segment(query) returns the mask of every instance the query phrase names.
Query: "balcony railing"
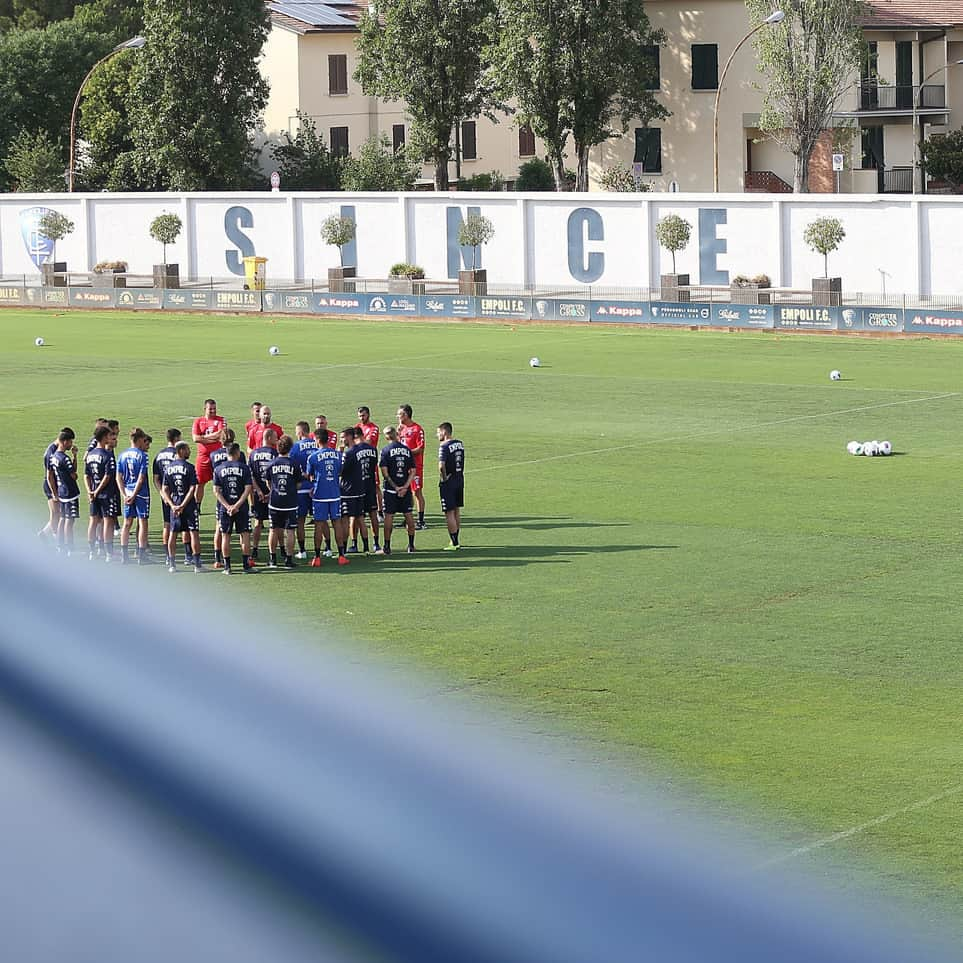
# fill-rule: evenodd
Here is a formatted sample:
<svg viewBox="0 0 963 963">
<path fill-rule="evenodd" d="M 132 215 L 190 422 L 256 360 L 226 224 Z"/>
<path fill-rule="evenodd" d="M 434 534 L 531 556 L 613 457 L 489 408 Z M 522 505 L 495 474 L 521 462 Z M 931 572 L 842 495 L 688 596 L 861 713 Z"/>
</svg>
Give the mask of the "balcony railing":
<svg viewBox="0 0 963 963">
<path fill-rule="evenodd" d="M 779 193 L 792 193 L 792 186 L 772 171 L 746 171 L 744 175 L 744 192 Z"/>
<path fill-rule="evenodd" d="M 912 193 L 913 187 L 913 167 L 895 167 L 882 171 L 882 193 Z"/>
<path fill-rule="evenodd" d="M 870 111 L 913 110 L 915 97 L 919 97 L 918 107 L 923 109 L 928 108 L 942 108 L 946 107 L 945 85 L 926 84 L 921 88 L 915 85 L 885 85 L 868 82 L 859 84 L 858 93 L 858 110 Z"/>
</svg>

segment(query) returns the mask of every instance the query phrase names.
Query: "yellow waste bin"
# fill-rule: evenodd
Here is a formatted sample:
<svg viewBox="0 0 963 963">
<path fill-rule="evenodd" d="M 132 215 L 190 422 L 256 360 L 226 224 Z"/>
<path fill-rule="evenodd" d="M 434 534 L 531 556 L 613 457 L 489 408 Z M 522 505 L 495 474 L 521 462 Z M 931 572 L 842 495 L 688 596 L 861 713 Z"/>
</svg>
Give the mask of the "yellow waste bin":
<svg viewBox="0 0 963 963">
<path fill-rule="evenodd" d="M 254 256 L 243 257 L 245 273 L 245 290 L 264 290 L 266 278 L 266 268 L 267 258 Z"/>
</svg>

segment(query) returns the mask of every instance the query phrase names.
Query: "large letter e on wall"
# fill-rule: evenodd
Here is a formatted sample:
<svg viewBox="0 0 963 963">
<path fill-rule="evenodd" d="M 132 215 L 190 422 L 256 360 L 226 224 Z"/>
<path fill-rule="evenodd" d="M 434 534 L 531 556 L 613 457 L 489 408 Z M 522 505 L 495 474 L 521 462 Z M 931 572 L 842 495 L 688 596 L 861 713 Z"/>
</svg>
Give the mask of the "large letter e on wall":
<svg viewBox="0 0 963 963">
<path fill-rule="evenodd" d="M 569 215 L 567 227 L 568 264 L 571 278 L 584 283 L 592 283 L 603 275 L 605 258 L 602 252 L 591 252 L 586 256 L 586 241 L 604 241 L 604 227 L 602 219 L 597 211 L 587 208 L 578 208 Z"/>
</svg>

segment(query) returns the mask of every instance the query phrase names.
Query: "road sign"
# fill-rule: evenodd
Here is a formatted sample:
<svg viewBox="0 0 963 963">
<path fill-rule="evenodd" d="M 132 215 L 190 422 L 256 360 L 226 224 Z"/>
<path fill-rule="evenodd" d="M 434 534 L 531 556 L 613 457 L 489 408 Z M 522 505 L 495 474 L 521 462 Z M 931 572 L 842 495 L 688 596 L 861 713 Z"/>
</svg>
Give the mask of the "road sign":
<svg viewBox="0 0 963 963">
<path fill-rule="evenodd" d="M 832 170 L 835 172 L 840 172 L 844 170 L 844 155 L 840 153 L 834 153 L 832 156 Z"/>
</svg>

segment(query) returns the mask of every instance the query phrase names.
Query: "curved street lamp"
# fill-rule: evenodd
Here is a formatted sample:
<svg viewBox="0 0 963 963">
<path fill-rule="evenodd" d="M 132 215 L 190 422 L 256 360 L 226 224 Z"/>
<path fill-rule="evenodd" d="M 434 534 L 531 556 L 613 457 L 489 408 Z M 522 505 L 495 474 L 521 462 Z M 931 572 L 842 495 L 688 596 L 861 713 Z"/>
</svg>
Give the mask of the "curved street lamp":
<svg viewBox="0 0 963 963">
<path fill-rule="evenodd" d="M 726 75 L 733 59 L 743 44 L 764 27 L 781 22 L 786 17 L 783 11 L 777 10 L 746 34 L 739 42 L 733 50 L 725 64 L 717 87 L 714 105 L 713 128 L 713 192 L 719 192 L 719 108 L 721 94 Z"/>
<path fill-rule="evenodd" d="M 912 132 L 913 140 L 912 187 L 912 193 L 917 194 L 917 173 L 919 165 L 919 156 L 920 138 L 918 134 L 918 111 L 921 106 L 922 94 L 926 82 L 936 75 L 956 65 L 963 65 L 963 59 L 940 66 L 929 73 L 922 81 L 913 98 Z"/>
<path fill-rule="evenodd" d="M 76 136 L 76 116 L 84 87 L 97 67 L 115 55 L 129 49 L 139 49 L 145 45 L 146 39 L 141 36 L 136 36 L 117 45 L 107 54 L 95 63 L 88 72 L 81 83 L 76 95 L 71 114 L 70 129 L 68 184 L 68 191 L 73 193 L 74 187 L 75 146 Z"/>
</svg>

